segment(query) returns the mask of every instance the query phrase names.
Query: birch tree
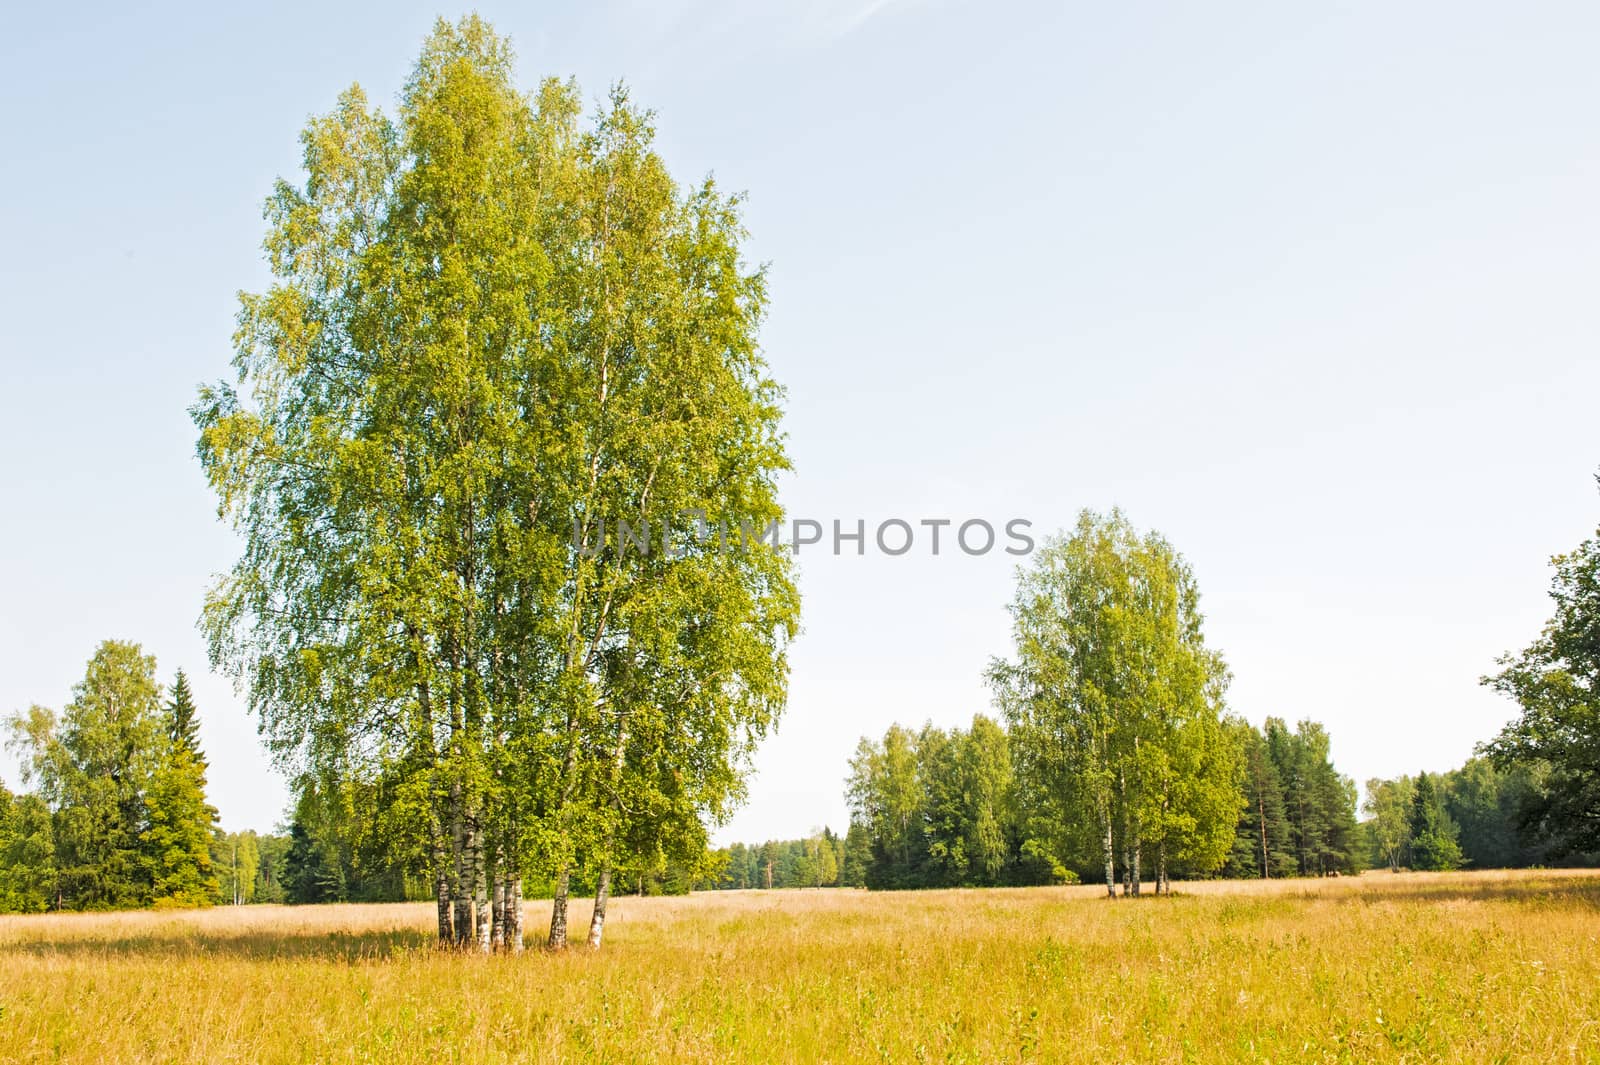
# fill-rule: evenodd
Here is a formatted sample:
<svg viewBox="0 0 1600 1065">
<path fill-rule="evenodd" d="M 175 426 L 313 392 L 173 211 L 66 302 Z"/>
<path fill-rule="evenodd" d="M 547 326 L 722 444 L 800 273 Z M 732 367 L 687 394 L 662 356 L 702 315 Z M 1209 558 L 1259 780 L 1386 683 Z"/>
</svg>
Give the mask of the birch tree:
<svg viewBox="0 0 1600 1065">
<path fill-rule="evenodd" d="M 1196 583 L 1183 559 L 1157 534 L 1139 535 L 1118 510 L 1104 517 L 1085 511 L 1070 536 L 1052 537 L 1020 572 L 1012 606 L 1015 658 L 992 662 L 988 677 L 1008 723 L 1022 787 L 1056 813 L 1067 836 L 1081 819 L 1094 824 L 1107 893 L 1114 897 L 1119 849 L 1125 894 L 1139 895 L 1148 842 L 1154 846 L 1158 892 L 1165 886 L 1167 860 L 1180 858 L 1197 871 L 1213 870 L 1226 858 L 1240 809 L 1238 753 L 1220 722 L 1227 674 L 1221 658 L 1204 644 Z"/>
<path fill-rule="evenodd" d="M 692 814 L 716 819 L 737 799 L 744 758 L 782 709 L 797 602 L 785 556 L 688 550 L 676 566 L 605 537 L 623 518 L 653 530 L 654 545 L 680 548 L 668 526 L 687 509 L 727 525 L 778 517 L 773 475 L 784 467 L 779 398 L 755 340 L 766 299 L 763 274 L 743 265 L 739 202 L 708 181 L 680 190 L 653 149 L 653 120 L 618 89 L 586 128 L 575 85 L 547 80 L 531 95 L 514 88 L 510 46 L 479 19 L 436 26 L 390 119 L 354 87 L 304 131 L 304 184 L 279 183 L 267 207 L 271 289 L 242 296 L 232 380 L 203 390 L 194 408 L 201 461 L 246 551 L 209 599 L 205 617 L 214 662 L 238 675 L 276 757 L 295 772 L 327 782 L 355 780 L 384 802 L 363 812 L 392 850 L 435 884 L 439 940 L 482 950 L 521 944 L 521 880 L 529 871 L 555 878 L 550 946 L 565 946 L 568 879 L 580 862 L 605 867 L 618 840 L 648 823 L 683 835 Z M 622 798 L 647 769 L 679 788 L 670 816 Z M 646 737 L 667 736 L 647 767 Z"/>
</svg>

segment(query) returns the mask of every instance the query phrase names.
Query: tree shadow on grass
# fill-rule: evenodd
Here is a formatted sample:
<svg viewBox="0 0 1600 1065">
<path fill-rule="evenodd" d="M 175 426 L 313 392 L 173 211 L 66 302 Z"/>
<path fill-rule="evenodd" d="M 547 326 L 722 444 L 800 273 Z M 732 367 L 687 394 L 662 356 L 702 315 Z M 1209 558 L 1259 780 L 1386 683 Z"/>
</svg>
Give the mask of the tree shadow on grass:
<svg viewBox="0 0 1600 1065">
<path fill-rule="evenodd" d="M 1593 874 L 1541 875 L 1534 873 L 1500 879 L 1458 879 L 1445 874 L 1408 875 L 1406 880 L 1352 879 L 1337 888 L 1309 888 L 1282 896 L 1307 901 L 1321 900 L 1342 903 L 1367 905 L 1419 903 L 1474 902 L 1507 903 L 1541 909 L 1554 908 L 1600 909 L 1600 872 Z M 1320 880 L 1304 883 L 1323 884 Z"/>
<path fill-rule="evenodd" d="M 144 958 L 170 960 L 205 958 L 238 958 L 261 961 L 286 960 L 315 960 L 348 964 L 387 960 L 404 955 L 437 951 L 437 937 L 428 930 L 390 929 L 356 932 L 307 930 L 252 930 L 238 933 L 160 929 L 145 935 L 36 937 L 0 942 L 0 956 Z"/>
</svg>

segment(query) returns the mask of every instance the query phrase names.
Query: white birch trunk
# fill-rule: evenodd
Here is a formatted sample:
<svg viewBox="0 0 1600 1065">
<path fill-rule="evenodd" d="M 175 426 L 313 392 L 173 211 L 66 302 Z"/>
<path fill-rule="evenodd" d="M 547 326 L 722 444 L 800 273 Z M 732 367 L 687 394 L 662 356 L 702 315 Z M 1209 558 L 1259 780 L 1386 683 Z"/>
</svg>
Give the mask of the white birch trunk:
<svg viewBox="0 0 1600 1065">
<path fill-rule="evenodd" d="M 472 842 L 474 873 L 475 918 L 474 933 L 476 946 L 481 953 L 489 954 L 493 946 L 491 936 L 491 915 L 489 901 L 489 870 L 486 858 L 481 827 L 474 823 L 472 831 Z"/>
<path fill-rule="evenodd" d="M 596 893 L 594 909 L 589 930 L 587 944 L 592 949 L 598 949 L 601 944 L 612 875 L 610 863 L 608 861 L 603 867 L 600 875 Z"/>
<path fill-rule="evenodd" d="M 555 951 L 565 950 L 567 943 L 567 908 L 569 888 L 569 869 L 563 864 L 557 876 L 553 899 L 551 924 L 547 944 L 548 949 Z"/>
<path fill-rule="evenodd" d="M 492 927 L 491 936 L 492 950 L 504 950 L 506 939 L 506 918 L 507 888 L 505 877 L 498 874 L 494 881 L 494 889 L 492 905 Z"/>
<path fill-rule="evenodd" d="M 520 876 L 512 878 L 510 885 L 509 912 L 509 930 L 508 935 L 511 953 L 521 953 L 524 949 L 522 893 L 522 882 Z"/>
</svg>

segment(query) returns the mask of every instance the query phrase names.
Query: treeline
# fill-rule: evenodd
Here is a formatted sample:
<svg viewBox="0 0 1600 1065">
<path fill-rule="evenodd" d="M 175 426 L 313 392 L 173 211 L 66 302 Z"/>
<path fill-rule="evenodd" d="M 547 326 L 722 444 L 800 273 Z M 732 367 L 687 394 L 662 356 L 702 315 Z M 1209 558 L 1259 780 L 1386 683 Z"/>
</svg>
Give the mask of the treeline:
<svg viewBox="0 0 1600 1065">
<path fill-rule="evenodd" d="M 1364 808 L 1371 865 L 1393 869 L 1442 870 L 1461 868 L 1520 868 L 1555 865 L 1593 865 L 1600 861 L 1600 853 L 1569 841 L 1548 816 L 1552 798 L 1548 785 L 1549 767 L 1537 761 L 1502 761 L 1480 756 L 1449 772 L 1368 780 Z"/>
<path fill-rule="evenodd" d="M 827 827 L 806 838 L 749 845 L 738 843 L 713 851 L 709 874 L 695 886 L 712 890 L 749 889 L 814 888 L 845 886 L 864 886 L 868 854 L 864 835 L 852 834 L 848 839 L 840 837 Z"/>
<path fill-rule="evenodd" d="M 135 644 L 108 640 L 98 648 L 62 714 L 37 705 L 7 719 L 8 747 L 22 756 L 23 783 L 36 785 L 37 791 L 14 796 L 0 787 L 0 905 L 14 911 L 208 905 L 222 898 L 213 860 L 216 811 L 205 799 L 206 763 L 199 746 L 195 706 L 184 673 L 177 673 L 167 702 L 156 678 L 156 662 Z"/>
<path fill-rule="evenodd" d="M 1072 883 L 1103 873 L 1103 852 L 1092 817 L 1063 822 L 1061 805 L 1039 801 L 1012 757 L 1006 729 L 980 714 L 968 729 L 941 730 L 930 725 L 917 732 L 893 725 L 879 742 L 863 739 L 851 764 L 848 794 L 853 813 L 850 835 L 865 843 L 863 885 L 877 889 Z M 1355 787 L 1330 764 L 1326 730 L 1308 721 L 1293 729 L 1275 717 L 1261 730 L 1236 719 L 1226 720 L 1223 736 L 1235 753 L 1225 760 L 1239 768 L 1232 801 L 1214 807 L 1231 818 L 1224 824 L 1233 844 L 1221 862 L 1194 862 L 1186 853 L 1171 857 L 1170 876 L 1280 877 L 1357 871 L 1363 863 L 1365 844 L 1355 822 Z M 1194 826 L 1193 830 L 1209 837 L 1223 834 L 1221 826 Z M 1112 876 L 1132 882 L 1132 874 L 1118 862 Z M 1156 875 L 1151 855 L 1145 854 L 1144 878 Z"/>
<path fill-rule="evenodd" d="M 206 761 L 199 740 L 196 708 L 186 675 L 180 670 L 167 690 L 157 680 L 157 662 L 134 643 L 106 640 L 95 652 L 69 703 L 59 712 L 37 705 L 7 718 L 8 748 L 20 755 L 24 782 L 36 789 L 15 795 L 0 784 L 0 912 L 27 912 L 361 900 L 376 901 L 417 897 L 394 868 L 360 866 L 351 841 L 359 837 L 333 822 L 313 791 L 302 790 L 288 834 L 222 831 L 206 795 Z"/>
<path fill-rule="evenodd" d="M 896 724 L 877 743 L 863 737 L 851 762 L 846 792 L 853 814 L 848 835 L 865 842 L 865 860 L 860 883 L 872 889 L 1033 884 L 1077 880 L 1076 873 L 1060 864 L 1029 832 L 1029 811 L 1014 774 L 1009 739 L 1004 729 L 992 719 L 978 715 L 969 729 L 942 730 L 929 725 L 916 732 Z"/>
<path fill-rule="evenodd" d="M 1263 878 L 1354 873 L 1364 867 L 1366 846 L 1356 821 L 1356 788 L 1353 780 L 1336 772 L 1330 757 L 1330 736 L 1321 724 L 1302 720 L 1292 732 L 1281 718 L 1268 718 L 1262 731 L 1236 719 L 1228 722 L 1227 735 L 1238 751 L 1240 811 L 1231 848 L 1216 872 L 1229 878 Z M 1210 870 L 1193 870 L 1201 876 Z"/>
</svg>

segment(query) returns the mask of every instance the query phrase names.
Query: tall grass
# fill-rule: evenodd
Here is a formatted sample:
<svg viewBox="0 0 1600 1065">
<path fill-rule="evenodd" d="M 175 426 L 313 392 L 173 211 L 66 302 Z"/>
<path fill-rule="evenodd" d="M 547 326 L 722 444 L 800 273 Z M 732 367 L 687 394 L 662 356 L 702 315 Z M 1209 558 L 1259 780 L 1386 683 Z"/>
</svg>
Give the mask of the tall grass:
<svg viewBox="0 0 1600 1065">
<path fill-rule="evenodd" d="M 1331 880 L 1178 885 L 1179 895 L 1108 903 L 1089 888 L 873 894 L 845 891 L 715 893 L 680 899 L 615 899 L 603 952 L 484 958 L 435 952 L 429 906 L 254 907 L 205 911 L 0 918 L 0 1062 L 629 1062 L 1428 1061 L 1600 1062 L 1600 875 L 1523 873 L 1383 875 Z M 527 924 L 537 929 L 549 907 L 530 904 Z"/>
</svg>

